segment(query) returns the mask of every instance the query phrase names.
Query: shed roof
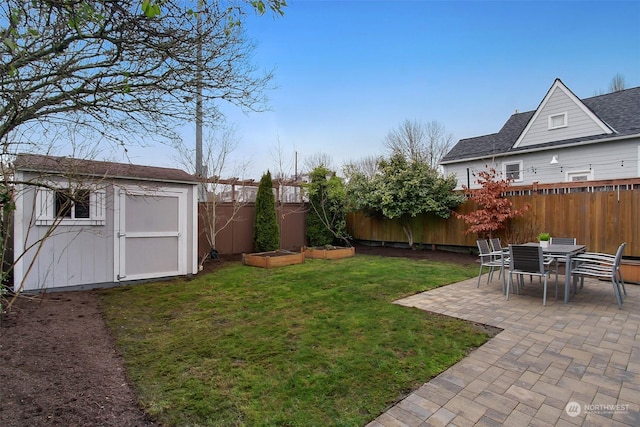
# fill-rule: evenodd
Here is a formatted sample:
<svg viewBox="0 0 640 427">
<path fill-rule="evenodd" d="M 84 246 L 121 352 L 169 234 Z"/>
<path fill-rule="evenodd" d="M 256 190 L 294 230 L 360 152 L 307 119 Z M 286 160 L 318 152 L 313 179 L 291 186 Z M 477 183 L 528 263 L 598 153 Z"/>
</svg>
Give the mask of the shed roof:
<svg viewBox="0 0 640 427">
<path fill-rule="evenodd" d="M 165 182 L 186 183 L 190 184 L 199 182 L 197 177 L 179 169 L 101 161 L 33 154 L 18 154 L 14 162 L 15 170 L 69 175 L 93 177 L 146 180 Z"/>
<path fill-rule="evenodd" d="M 485 158 L 490 156 L 521 152 L 548 147 L 552 147 L 583 142 L 602 140 L 640 134 L 640 86 L 612 93 L 581 99 L 582 103 L 613 130 L 614 134 L 603 134 L 586 137 L 555 141 L 537 145 L 513 148 L 514 144 L 534 115 L 536 110 L 513 114 L 498 133 L 460 140 L 443 158 L 441 163 L 445 164 L 470 159 Z"/>
</svg>

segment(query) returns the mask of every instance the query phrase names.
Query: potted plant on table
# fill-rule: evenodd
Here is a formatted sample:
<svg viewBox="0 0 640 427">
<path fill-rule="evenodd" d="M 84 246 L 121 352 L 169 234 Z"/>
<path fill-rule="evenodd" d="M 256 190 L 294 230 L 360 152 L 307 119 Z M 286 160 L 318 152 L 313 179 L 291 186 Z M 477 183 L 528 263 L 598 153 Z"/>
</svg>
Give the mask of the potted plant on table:
<svg viewBox="0 0 640 427">
<path fill-rule="evenodd" d="M 548 247 L 550 239 L 550 233 L 544 232 L 539 234 L 538 238 L 541 247 Z"/>
</svg>

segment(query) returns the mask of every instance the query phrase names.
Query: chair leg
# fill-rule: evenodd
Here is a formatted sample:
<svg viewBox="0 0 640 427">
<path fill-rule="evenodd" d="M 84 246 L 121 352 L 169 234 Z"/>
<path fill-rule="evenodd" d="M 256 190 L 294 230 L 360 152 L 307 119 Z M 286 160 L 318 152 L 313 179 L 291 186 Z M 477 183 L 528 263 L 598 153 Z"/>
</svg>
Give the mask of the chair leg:
<svg viewBox="0 0 640 427">
<path fill-rule="evenodd" d="M 620 297 L 621 302 L 624 303 L 625 295 L 626 295 L 626 291 L 624 288 L 624 284 L 616 280 L 618 292 L 618 294 Z"/>
<path fill-rule="evenodd" d="M 481 263 L 479 271 L 478 278 L 477 288 L 479 288 L 481 278 L 483 269 L 483 265 Z"/>
<path fill-rule="evenodd" d="M 615 279 L 615 275 L 613 276 L 612 277 L 612 282 L 614 290 L 614 295 L 615 295 L 619 310 L 622 306 L 622 299 L 618 285 Z"/>
<path fill-rule="evenodd" d="M 509 290 L 511 285 L 512 279 L 512 274 L 509 274 L 509 276 L 507 281 L 506 292 L 506 296 L 505 298 L 508 302 L 509 296 Z"/>
<path fill-rule="evenodd" d="M 628 296 L 627 295 L 625 284 L 622 276 L 620 271 L 618 270 L 617 274 L 619 279 L 619 284 L 621 285 L 624 295 L 624 296 Z"/>
<path fill-rule="evenodd" d="M 543 306 L 546 306 L 547 288 L 547 275 L 545 275 L 544 278 L 543 298 Z"/>
</svg>

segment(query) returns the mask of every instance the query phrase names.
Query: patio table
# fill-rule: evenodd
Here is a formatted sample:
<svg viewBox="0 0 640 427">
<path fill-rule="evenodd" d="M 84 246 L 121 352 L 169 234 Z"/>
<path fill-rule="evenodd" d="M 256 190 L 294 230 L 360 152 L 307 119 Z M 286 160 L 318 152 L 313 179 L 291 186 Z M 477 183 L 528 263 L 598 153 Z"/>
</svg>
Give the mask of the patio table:
<svg viewBox="0 0 640 427">
<path fill-rule="evenodd" d="M 569 300 L 571 277 L 571 259 L 573 256 L 586 250 L 586 245 L 562 245 L 556 244 L 554 245 L 550 245 L 542 248 L 543 254 L 551 256 L 556 255 L 560 255 L 566 257 L 565 270 L 565 279 L 564 300 L 564 304 L 567 304 Z M 539 246 L 538 241 L 525 244 L 529 246 Z"/>
</svg>

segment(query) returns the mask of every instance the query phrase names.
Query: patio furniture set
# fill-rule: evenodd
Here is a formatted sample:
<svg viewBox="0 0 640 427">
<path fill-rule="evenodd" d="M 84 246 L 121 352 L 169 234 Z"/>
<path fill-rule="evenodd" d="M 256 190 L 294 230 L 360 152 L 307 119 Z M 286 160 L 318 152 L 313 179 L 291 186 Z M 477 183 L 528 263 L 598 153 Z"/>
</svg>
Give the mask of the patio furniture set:
<svg viewBox="0 0 640 427">
<path fill-rule="evenodd" d="M 525 277 L 528 276 L 533 284 L 533 276 L 538 277 L 543 286 L 543 305 L 546 305 L 547 293 L 547 287 L 551 274 L 555 273 L 555 295 L 557 300 L 558 292 L 558 273 L 560 264 L 564 264 L 565 274 L 564 299 L 565 304 L 569 303 L 571 285 L 573 280 L 573 294 L 578 293 L 578 281 L 583 289 L 585 277 L 610 280 L 619 309 L 623 305 L 624 298 L 627 294 L 620 268 L 622 257 L 626 243 L 621 243 L 615 255 L 611 254 L 592 252 L 587 252 L 585 246 L 577 243 L 575 238 L 551 238 L 550 245 L 543 247 L 537 243 L 528 243 L 503 247 L 499 238 L 487 239 L 479 239 L 477 243 L 479 254 L 480 269 L 477 284 L 479 288 L 483 269 L 488 268 L 487 284 L 493 279 L 496 270 L 502 279 L 503 292 L 508 301 L 510 292 L 519 294 L 525 286 Z"/>
</svg>

